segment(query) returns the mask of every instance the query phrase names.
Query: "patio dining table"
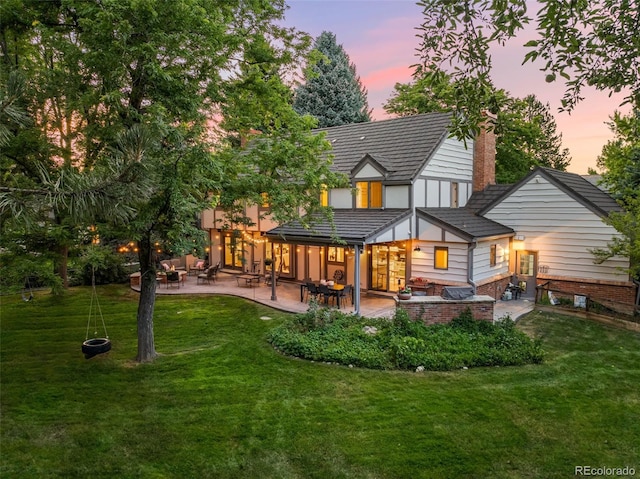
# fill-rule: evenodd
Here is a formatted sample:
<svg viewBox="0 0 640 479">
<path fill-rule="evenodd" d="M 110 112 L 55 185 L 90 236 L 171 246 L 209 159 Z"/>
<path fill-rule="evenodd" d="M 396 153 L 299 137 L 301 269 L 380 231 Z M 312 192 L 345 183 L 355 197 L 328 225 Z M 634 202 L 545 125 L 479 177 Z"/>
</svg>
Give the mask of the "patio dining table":
<svg viewBox="0 0 640 479">
<path fill-rule="evenodd" d="M 333 285 L 326 285 L 329 291 L 330 295 L 336 298 L 338 306 L 339 308 L 339 297 L 340 293 L 344 290 L 345 286 L 346 285 L 334 283 Z M 300 286 L 300 301 L 304 303 L 304 294 L 307 287 L 307 283 L 302 283 Z M 321 285 L 321 283 L 314 283 L 318 289 Z"/>
<path fill-rule="evenodd" d="M 240 275 L 236 277 L 238 282 L 238 286 L 242 285 L 241 284 L 241 280 L 245 282 L 247 287 L 253 287 L 253 283 L 259 283 L 260 279 L 260 275 L 256 273 L 248 273 Z"/>
</svg>

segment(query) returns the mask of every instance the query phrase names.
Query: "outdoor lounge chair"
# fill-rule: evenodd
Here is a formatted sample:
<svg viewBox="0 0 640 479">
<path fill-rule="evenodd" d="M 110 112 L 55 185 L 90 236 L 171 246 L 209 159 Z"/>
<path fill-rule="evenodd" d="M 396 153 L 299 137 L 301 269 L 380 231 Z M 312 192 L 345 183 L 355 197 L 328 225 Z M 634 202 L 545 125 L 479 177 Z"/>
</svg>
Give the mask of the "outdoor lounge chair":
<svg viewBox="0 0 640 479">
<path fill-rule="evenodd" d="M 198 260 L 190 267 L 189 271 L 189 275 L 195 274 L 193 275 L 202 274 L 205 270 L 205 261 L 203 260 Z"/>
</svg>

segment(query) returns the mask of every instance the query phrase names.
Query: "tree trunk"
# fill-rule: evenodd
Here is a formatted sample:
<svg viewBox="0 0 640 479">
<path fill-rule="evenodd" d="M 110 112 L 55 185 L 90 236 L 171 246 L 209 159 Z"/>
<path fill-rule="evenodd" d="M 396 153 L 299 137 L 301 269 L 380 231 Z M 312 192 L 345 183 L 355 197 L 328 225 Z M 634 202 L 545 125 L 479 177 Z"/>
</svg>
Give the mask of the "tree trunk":
<svg viewBox="0 0 640 479">
<path fill-rule="evenodd" d="M 156 270 L 152 260 L 153 250 L 149 233 L 138 243 L 139 253 L 138 252 L 141 273 L 140 294 L 137 317 L 138 352 L 136 360 L 139 362 L 151 362 L 157 355 L 155 349 L 153 323 L 156 291 Z"/>
<path fill-rule="evenodd" d="M 62 280 L 64 289 L 65 288 L 66 290 L 69 286 L 68 275 L 68 255 L 69 249 L 67 245 L 59 245 L 58 250 L 59 258 L 57 258 L 56 265 L 55 269 L 57 274 Z"/>
</svg>

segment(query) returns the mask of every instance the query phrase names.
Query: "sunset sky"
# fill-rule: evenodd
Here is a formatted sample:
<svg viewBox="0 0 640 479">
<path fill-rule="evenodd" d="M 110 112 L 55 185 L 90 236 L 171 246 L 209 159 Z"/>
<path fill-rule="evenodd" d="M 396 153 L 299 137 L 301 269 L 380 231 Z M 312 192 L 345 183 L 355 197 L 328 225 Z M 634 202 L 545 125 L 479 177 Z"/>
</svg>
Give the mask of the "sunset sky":
<svg viewBox="0 0 640 479">
<path fill-rule="evenodd" d="M 383 119 L 387 116 L 382 107 L 391 95 L 396 82 L 410 82 L 412 72 L 411 65 L 418 62 L 417 51 L 419 44 L 416 27 L 420 25 L 422 18 L 421 8 L 411 0 L 288 0 L 289 9 L 286 15 L 286 24 L 308 33 L 315 38 L 325 31 L 333 32 L 356 67 L 357 72 L 368 91 L 368 102 L 373 111 L 373 119 Z M 526 50 L 522 45 L 534 37 L 530 34 L 520 36 L 509 44 L 493 52 L 493 78 L 495 86 L 505 89 L 513 96 L 522 97 L 533 93 L 542 103 L 549 103 L 560 133 L 563 137 L 563 146 L 569 149 L 573 161 L 567 170 L 584 175 L 589 167 L 595 168 L 597 156 L 601 153 L 602 146 L 613 137 L 606 123 L 621 102 L 622 94 L 609 98 L 607 93 L 598 92 L 592 89 L 585 90 L 585 100 L 577 106 L 571 114 L 557 112 L 564 89 L 563 83 L 546 83 L 544 74 L 538 64 L 521 65 Z"/>
</svg>

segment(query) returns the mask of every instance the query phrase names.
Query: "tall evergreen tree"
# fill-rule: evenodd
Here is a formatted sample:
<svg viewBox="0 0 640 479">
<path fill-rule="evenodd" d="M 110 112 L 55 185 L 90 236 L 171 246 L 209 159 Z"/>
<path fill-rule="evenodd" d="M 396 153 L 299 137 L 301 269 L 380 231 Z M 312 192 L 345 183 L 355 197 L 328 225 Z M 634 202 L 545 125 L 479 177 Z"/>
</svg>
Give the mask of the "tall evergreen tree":
<svg viewBox="0 0 640 479">
<path fill-rule="evenodd" d="M 305 83 L 296 90 L 294 101 L 294 109 L 301 114 L 309 114 L 317 118 L 319 127 L 327 127 L 353 123 L 367 122 L 371 120 L 367 99 L 367 93 L 356 72 L 355 65 L 350 60 L 343 47 L 337 44 L 335 35 L 325 31 L 315 40 L 314 51 L 310 57 L 310 64 L 305 72 Z M 320 58 L 316 63 L 312 59 L 319 53 Z"/>
</svg>

